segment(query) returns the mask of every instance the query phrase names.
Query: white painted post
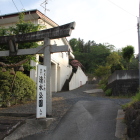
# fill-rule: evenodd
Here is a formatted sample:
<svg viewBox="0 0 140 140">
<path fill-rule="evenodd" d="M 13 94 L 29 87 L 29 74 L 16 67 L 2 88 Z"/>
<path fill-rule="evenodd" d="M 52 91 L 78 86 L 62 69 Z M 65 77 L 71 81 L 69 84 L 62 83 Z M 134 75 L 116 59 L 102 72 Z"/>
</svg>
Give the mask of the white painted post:
<svg viewBox="0 0 140 140">
<path fill-rule="evenodd" d="M 37 79 L 37 103 L 36 114 L 36 118 L 46 118 L 46 66 L 40 65 L 38 65 L 37 72 L 37 76 L 38 74 Z"/>
<path fill-rule="evenodd" d="M 50 45 L 49 47 L 50 43 L 50 39 L 49 38 L 45 38 L 44 41 L 44 46 L 46 46 L 44 50 L 44 65 L 47 66 L 46 82 L 46 88 L 47 86 L 46 91 L 46 115 L 48 116 L 52 116 L 52 99 L 51 84 L 51 60 Z"/>
</svg>

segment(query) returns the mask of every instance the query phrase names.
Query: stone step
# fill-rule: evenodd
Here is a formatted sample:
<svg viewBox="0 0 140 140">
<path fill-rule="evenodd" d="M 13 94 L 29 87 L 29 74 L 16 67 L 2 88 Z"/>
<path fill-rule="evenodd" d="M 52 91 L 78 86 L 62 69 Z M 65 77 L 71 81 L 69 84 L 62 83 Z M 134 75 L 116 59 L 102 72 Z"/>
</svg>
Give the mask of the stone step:
<svg viewBox="0 0 140 140">
<path fill-rule="evenodd" d="M 26 117 L 19 117 L 5 116 L 0 116 L 0 140 L 4 140 L 2 139 L 4 138 L 10 134 L 12 132 L 19 126 L 24 123 L 25 123 L 25 121 Z"/>
</svg>

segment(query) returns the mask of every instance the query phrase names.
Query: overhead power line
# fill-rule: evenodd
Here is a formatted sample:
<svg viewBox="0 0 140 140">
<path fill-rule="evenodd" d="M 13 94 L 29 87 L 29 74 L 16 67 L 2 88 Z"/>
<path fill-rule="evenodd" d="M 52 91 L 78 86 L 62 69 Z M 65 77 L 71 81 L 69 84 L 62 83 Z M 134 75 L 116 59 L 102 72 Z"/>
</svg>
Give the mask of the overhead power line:
<svg viewBox="0 0 140 140">
<path fill-rule="evenodd" d="M 12 0 L 12 1 L 16 8 L 18 12 L 19 12 L 19 11 L 14 1 L 15 0 Z"/>
<path fill-rule="evenodd" d="M 21 1 L 21 0 L 20 1 L 20 2 L 23 8 L 23 11 L 27 11 L 24 6 L 22 2 Z M 34 20 L 34 16 L 33 18 L 32 14 L 29 13 L 29 17 L 31 22 L 31 16 Z"/>
<path fill-rule="evenodd" d="M 129 12 L 123 8 L 113 2 L 109 0 L 108 1 L 122 10 L 126 12 L 132 16 L 137 17 L 137 16 Z"/>
<path fill-rule="evenodd" d="M 137 26 L 133 26 L 132 28 L 126 29 L 115 33 L 111 34 L 108 36 L 106 37 L 110 37 L 117 36 L 126 32 L 130 32 L 128 31 L 133 30 L 137 28 Z M 102 37 L 101 39 L 103 39 Z"/>
<path fill-rule="evenodd" d="M 21 1 L 22 0 L 20 0 L 21 6 L 22 4 L 23 9 L 25 9 Z"/>
</svg>

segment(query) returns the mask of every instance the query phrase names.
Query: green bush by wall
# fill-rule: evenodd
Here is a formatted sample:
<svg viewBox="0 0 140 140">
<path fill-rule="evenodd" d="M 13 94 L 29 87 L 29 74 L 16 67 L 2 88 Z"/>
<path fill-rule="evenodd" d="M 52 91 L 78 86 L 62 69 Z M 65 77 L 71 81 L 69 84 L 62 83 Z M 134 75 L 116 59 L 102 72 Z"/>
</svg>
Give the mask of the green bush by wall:
<svg viewBox="0 0 140 140">
<path fill-rule="evenodd" d="M 14 82 L 13 83 L 14 76 L 15 75 L 11 75 L 10 76 L 9 71 L 5 72 L 0 72 L 0 98 L 2 102 L 2 105 L 5 106 L 6 106 L 8 101 L 9 102 L 12 104 L 20 103 L 22 102 L 34 100 L 36 97 L 36 85 L 34 81 L 27 76 L 21 72 L 17 72 L 16 75 Z M 13 84 L 13 87 L 12 85 Z"/>
</svg>

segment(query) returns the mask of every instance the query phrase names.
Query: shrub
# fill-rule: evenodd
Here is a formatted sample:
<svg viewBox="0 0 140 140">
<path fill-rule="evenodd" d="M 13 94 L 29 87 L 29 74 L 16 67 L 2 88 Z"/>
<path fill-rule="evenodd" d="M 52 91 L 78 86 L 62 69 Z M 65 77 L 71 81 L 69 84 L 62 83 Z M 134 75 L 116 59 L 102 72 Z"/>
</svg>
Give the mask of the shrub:
<svg viewBox="0 0 140 140">
<path fill-rule="evenodd" d="M 109 90 L 108 88 L 105 92 L 106 97 L 107 96 L 111 96 L 112 94 L 112 89 L 110 88 Z"/>
<path fill-rule="evenodd" d="M 108 78 L 109 77 L 102 77 L 102 78 L 99 82 L 99 86 L 102 90 L 103 88 L 103 91 L 105 91 L 107 86 Z"/>
<path fill-rule="evenodd" d="M 14 77 L 14 76 L 9 74 L 9 71 L 5 72 L 0 72 L 0 97 L 2 100 L 4 107 L 8 101 L 11 101 L 11 103 L 14 103 L 27 101 L 34 100 L 36 96 L 36 86 L 34 81 L 27 76 L 21 72 L 17 72 L 16 75 L 14 83 L 13 81 Z M 12 83 L 13 83 L 13 87 L 12 88 Z"/>
<path fill-rule="evenodd" d="M 101 90 L 102 88 L 104 92 L 106 88 L 106 85 L 105 84 L 101 84 L 100 86 Z"/>
<path fill-rule="evenodd" d="M 5 104 L 5 102 L 9 101 L 11 96 L 10 90 L 13 77 L 14 76 L 10 75 L 8 71 L 6 72 L 0 72 L 0 97 L 2 101 L 2 104 Z"/>
</svg>

